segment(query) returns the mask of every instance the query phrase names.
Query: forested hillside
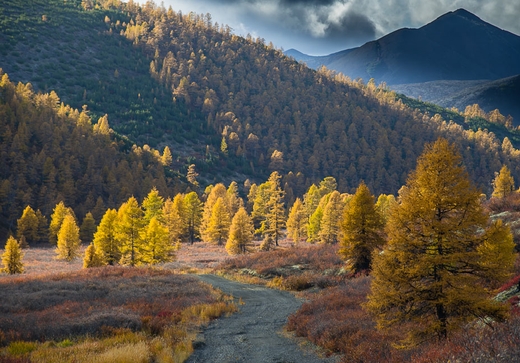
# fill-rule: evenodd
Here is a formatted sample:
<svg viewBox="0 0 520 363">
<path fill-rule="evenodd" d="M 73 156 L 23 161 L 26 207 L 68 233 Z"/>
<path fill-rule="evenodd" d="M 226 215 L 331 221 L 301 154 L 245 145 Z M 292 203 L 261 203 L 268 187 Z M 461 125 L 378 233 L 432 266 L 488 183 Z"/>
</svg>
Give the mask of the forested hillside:
<svg viewBox="0 0 520 363">
<path fill-rule="evenodd" d="M 132 195 L 142 199 L 154 185 L 165 195 L 173 193 L 176 188 L 181 186 L 178 176 L 165 166 L 168 162 L 159 152 L 148 147 L 131 146 L 112 132 L 105 116 L 94 124 L 86 111 L 79 111 L 61 103 L 56 93 L 44 94 L 34 92 L 29 84 L 14 84 L 0 71 L 0 231 L 6 228 L 13 229 L 25 206 L 30 205 L 48 217 L 57 203 L 61 201 L 72 207 L 80 219 L 91 210 L 99 220 L 107 208 L 117 207 Z"/>
<path fill-rule="evenodd" d="M 141 146 L 146 143 L 161 150 L 169 144 L 173 155 L 173 166 L 181 169 L 194 162 L 204 184 L 222 180 L 265 180 L 271 171 L 277 170 L 284 176 L 283 185 L 289 195 L 301 196 L 309 185 L 330 175 L 336 178 L 339 190 L 352 193 L 362 179 L 376 193 L 395 193 L 404 183 L 425 143 L 444 136 L 459 145 L 467 168 L 484 192 L 489 192 L 489 182 L 504 163 L 508 165 L 515 178 L 520 178 L 519 154 L 513 147 L 516 135 L 502 125 L 500 137 L 478 129 L 478 125 L 490 126 L 488 114 L 476 115 L 482 123 L 472 123 L 472 116 L 429 107 L 423 104 L 407 106 L 393 93 L 372 84 L 364 85 L 324 70 L 316 72 L 294 61 L 260 39 L 244 38 L 233 35 L 230 28 L 213 23 L 210 15 L 183 14 L 148 2 L 141 7 L 131 2 L 103 1 L 7 0 L 0 5 L 0 40 L 7 45 L 1 49 L 1 65 L 12 80 L 31 82 L 36 89 L 46 91 L 55 90 L 65 102 L 81 110 L 84 103 L 95 121 L 106 113 L 115 131 Z M 160 176 L 149 175 L 141 182 L 139 168 L 130 167 L 134 177 L 116 179 L 114 188 L 123 189 L 116 183 L 149 183 L 150 178 L 161 180 Z M 26 124 L 15 113 L 11 133 L 16 136 L 20 125 Z M 98 178 L 104 174 L 81 171 L 81 178 Z M 88 150 L 76 145 L 77 140 L 69 140 L 71 149 Z M 7 168 L 3 180 L 15 177 Z M 35 152 L 28 151 L 27 158 L 35 158 Z M 40 142 L 49 143 L 50 134 Z M 83 193 L 89 193 L 83 187 L 77 198 Z M 154 183 L 160 190 L 165 184 Z M 115 183 L 112 177 L 103 182 Z M 56 163 L 62 162 L 56 153 Z"/>
</svg>

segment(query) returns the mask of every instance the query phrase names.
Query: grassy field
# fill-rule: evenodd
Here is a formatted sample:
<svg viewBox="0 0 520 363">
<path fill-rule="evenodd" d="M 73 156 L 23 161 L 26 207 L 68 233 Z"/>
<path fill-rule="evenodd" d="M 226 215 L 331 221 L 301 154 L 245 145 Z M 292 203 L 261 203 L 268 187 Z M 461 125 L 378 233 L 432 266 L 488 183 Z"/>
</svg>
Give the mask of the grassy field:
<svg viewBox="0 0 520 363">
<path fill-rule="evenodd" d="M 178 262 L 156 268 L 107 267 L 82 270 L 82 261 L 66 262 L 55 259 L 54 248 L 43 247 L 26 249 L 24 259 L 25 273 L 21 275 L 0 275 L 0 362 L 182 362 L 191 354 L 193 341 L 201 327 L 216 317 L 234 312 L 236 307 L 231 298 L 200 282 L 194 277 L 179 273 L 180 269 L 208 268 L 213 261 L 223 260 L 227 255 L 223 249 L 219 250 L 212 246 L 200 243 L 180 249 Z"/>
</svg>

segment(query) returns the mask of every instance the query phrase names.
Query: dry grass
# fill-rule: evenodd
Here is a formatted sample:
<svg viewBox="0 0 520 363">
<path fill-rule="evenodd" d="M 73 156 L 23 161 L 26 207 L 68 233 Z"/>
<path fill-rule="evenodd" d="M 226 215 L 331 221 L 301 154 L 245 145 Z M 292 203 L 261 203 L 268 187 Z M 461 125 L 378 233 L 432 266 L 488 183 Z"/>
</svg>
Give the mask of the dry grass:
<svg viewBox="0 0 520 363">
<path fill-rule="evenodd" d="M 0 302 L 0 347 L 0 361 L 63 362 L 147 362 L 151 360 L 158 362 L 182 362 L 192 351 L 191 343 L 200 326 L 221 315 L 233 312 L 236 308 L 227 297 L 207 285 L 201 283 L 194 277 L 178 274 L 172 270 L 147 268 L 107 267 L 68 272 L 36 273 L 8 277 L 0 280 L 2 295 Z"/>
<path fill-rule="evenodd" d="M 24 275 L 37 276 L 35 275 L 42 276 L 55 273 L 64 273 L 82 270 L 82 259 L 77 259 L 71 262 L 67 262 L 63 260 L 57 260 L 56 257 L 55 247 L 47 246 L 40 246 L 38 247 L 32 247 L 23 250 L 25 254 L 23 259 L 24 267 Z M 83 256 L 86 246 L 82 246 L 80 252 L 80 256 Z M 10 278 L 8 275 L 0 274 L 0 282 L 2 278 Z M 3 248 L 0 252 L 1 255 L 4 251 Z"/>
<path fill-rule="evenodd" d="M 218 246 L 210 243 L 202 242 L 196 242 L 192 245 L 187 243 L 182 245 L 181 249 L 177 253 L 177 257 L 176 261 L 165 264 L 163 267 L 185 271 L 202 271 L 213 268 L 230 257 L 223 246 Z"/>
<path fill-rule="evenodd" d="M 216 267 L 220 273 L 240 281 L 263 284 L 270 287 L 293 291 L 300 291 L 313 288 L 318 289 L 337 285 L 351 276 L 345 268 L 344 263 L 337 254 L 338 245 L 319 245 L 301 244 L 297 246 L 286 244 L 269 252 L 258 252 L 234 257 L 226 260 Z"/>
</svg>

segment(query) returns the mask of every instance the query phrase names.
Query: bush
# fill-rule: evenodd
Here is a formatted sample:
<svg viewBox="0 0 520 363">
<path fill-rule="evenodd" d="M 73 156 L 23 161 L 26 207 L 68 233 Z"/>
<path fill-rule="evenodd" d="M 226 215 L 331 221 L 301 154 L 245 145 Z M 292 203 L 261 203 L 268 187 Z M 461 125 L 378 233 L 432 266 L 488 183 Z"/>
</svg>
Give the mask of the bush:
<svg viewBox="0 0 520 363">
<path fill-rule="evenodd" d="M 7 350 L 9 354 L 15 356 L 24 355 L 29 353 L 37 349 L 38 344 L 34 342 L 16 341 L 15 342 L 11 342 L 8 347 Z"/>
</svg>

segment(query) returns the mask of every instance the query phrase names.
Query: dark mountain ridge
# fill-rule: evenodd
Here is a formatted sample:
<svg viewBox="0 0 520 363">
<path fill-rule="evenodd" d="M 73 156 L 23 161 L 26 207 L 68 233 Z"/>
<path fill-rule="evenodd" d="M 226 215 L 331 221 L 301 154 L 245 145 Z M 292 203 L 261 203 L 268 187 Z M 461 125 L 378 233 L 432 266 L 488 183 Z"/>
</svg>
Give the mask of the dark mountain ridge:
<svg viewBox="0 0 520 363">
<path fill-rule="evenodd" d="M 513 116 L 513 126 L 520 126 L 520 75 L 518 75 L 497 80 L 489 81 L 482 80 L 468 81 L 433 81 L 424 83 L 396 85 L 391 87 L 396 91 L 421 100 L 437 104 L 443 107 L 450 108 L 454 107 L 462 111 L 469 105 L 477 104 L 486 112 L 490 112 L 495 109 L 499 109 L 502 114 Z"/>
<path fill-rule="evenodd" d="M 360 47 L 321 57 L 299 56 L 293 50 L 287 53 L 313 67 L 322 64 L 331 69 L 345 74 L 353 79 L 360 78 L 367 80 L 374 77 L 376 83 L 385 82 L 389 85 L 424 82 L 436 80 L 468 80 L 485 79 L 492 80 L 520 74 L 520 37 L 492 25 L 463 9 L 460 9 L 443 15 L 432 22 L 418 29 L 403 28 L 393 32 L 377 40 L 367 43 Z"/>
</svg>

